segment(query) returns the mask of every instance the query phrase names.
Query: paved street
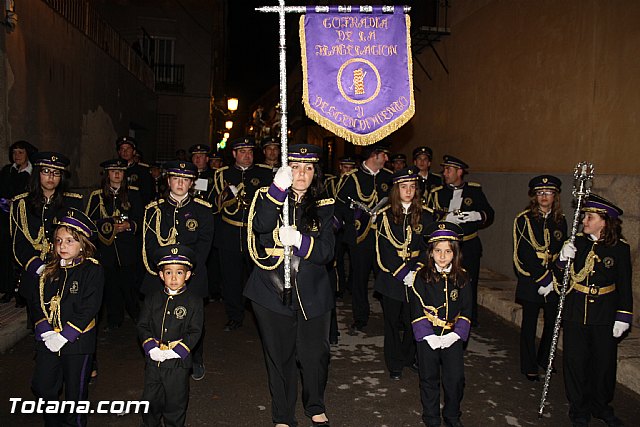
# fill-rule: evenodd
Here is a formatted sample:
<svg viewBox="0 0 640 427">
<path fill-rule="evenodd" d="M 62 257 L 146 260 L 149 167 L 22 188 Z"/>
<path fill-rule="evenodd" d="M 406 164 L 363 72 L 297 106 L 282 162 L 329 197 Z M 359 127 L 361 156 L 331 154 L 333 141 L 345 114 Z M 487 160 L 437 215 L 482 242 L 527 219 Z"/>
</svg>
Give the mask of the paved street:
<svg viewBox="0 0 640 427">
<path fill-rule="evenodd" d="M 462 420 L 466 426 L 538 426 L 545 427 L 569 425 L 562 381 L 562 368 L 552 380 L 548 410 L 542 420 L 537 418 L 541 384 L 528 382 L 518 371 L 518 330 L 484 309 L 480 313 L 481 326 L 473 331 L 466 355 L 466 385 Z M 332 357 L 326 401 L 332 426 L 421 426 L 417 374 L 406 369 L 400 381 L 390 380 L 384 366 L 382 351 L 382 314 L 378 302 L 372 301 L 374 311 L 366 333 L 350 337 L 345 331 L 350 319 L 350 311 L 340 302 L 339 320 L 341 331 L 340 343 L 332 348 Z M 243 328 L 229 333 L 223 332 L 224 310 L 221 303 L 211 303 L 206 307 L 207 327 L 205 354 L 207 374 L 204 380 L 192 383 L 190 407 L 187 420 L 189 426 L 271 426 L 270 405 L 262 352 L 256 329 L 249 315 Z M 101 400 L 134 400 L 140 398 L 143 381 L 143 362 L 132 323 L 128 320 L 119 331 L 100 334 L 98 359 L 100 370 L 98 380 L 90 386 L 90 399 L 94 402 Z M 0 426 L 34 426 L 42 424 L 38 415 L 8 415 L 10 396 L 32 399 L 29 384 L 33 366 L 32 337 L 27 337 L 0 358 L 0 402 Z M 618 415 L 631 427 L 640 417 L 640 397 L 619 385 L 614 404 Z M 89 418 L 92 426 L 138 426 L 140 419 L 138 415 L 94 415 Z M 310 425 L 299 404 L 298 419 L 301 426 Z M 605 425 L 595 421 L 591 425 Z"/>
</svg>

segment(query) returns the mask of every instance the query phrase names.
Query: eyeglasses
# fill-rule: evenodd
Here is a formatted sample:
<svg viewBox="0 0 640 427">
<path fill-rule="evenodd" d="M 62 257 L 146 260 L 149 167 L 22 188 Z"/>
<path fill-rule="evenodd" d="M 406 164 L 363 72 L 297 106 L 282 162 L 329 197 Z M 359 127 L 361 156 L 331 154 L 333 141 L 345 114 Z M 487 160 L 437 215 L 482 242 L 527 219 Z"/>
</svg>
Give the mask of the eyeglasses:
<svg viewBox="0 0 640 427">
<path fill-rule="evenodd" d="M 41 175 L 57 177 L 61 177 L 62 173 L 62 171 L 56 169 L 44 168 L 45 169 L 41 169 L 40 173 Z"/>
<path fill-rule="evenodd" d="M 543 190 L 538 190 L 537 192 L 536 190 L 536 195 L 539 196 L 550 196 L 555 195 L 555 191 Z"/>
</svg>

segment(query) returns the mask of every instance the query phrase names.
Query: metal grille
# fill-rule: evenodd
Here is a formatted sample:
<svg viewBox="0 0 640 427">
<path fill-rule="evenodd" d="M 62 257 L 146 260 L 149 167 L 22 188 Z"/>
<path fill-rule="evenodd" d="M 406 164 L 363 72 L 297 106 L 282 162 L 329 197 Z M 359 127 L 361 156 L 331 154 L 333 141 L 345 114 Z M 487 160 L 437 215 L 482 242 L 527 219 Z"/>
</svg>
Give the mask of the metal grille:
<svg viewBox="0 0 640 427">
<path fill-rule="evenodd" d="M 175 156 L 176 138 L 176 128 L 177 116 L 172 114 L 159 114 L 158 118 L 157 141 L 155 149 L 155 157 L 156 161 L 172 160 Z"/>
</svg>

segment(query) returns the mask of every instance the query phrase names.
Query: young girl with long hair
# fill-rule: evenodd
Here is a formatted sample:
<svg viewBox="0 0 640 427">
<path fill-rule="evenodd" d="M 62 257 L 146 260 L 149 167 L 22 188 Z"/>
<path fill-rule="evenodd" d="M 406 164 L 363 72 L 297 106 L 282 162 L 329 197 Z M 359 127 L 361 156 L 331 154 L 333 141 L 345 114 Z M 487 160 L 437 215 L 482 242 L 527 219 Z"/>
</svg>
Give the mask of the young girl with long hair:
<svg viewBox="0 0 640 427">
<path fill-rule="evenodd" d="M 47 401 L 56 401 L 62 388 L 64 388 L 64 401 L 87 401 L 88 384 L 92 358 L 96 348 L 96 317 L 101 304 L 104 281 L 104 270 L 94 258 L 95 247 L 90 240 L 96 230 L 95 224 L 81 211 L 70 208 L 65 215 L 58 220 L 54 238 L 54 250 L 51 260 L 47 263 L 39 280 L 38 291 L 34 292 L 31 304 L 33 318 L 35 319 L 36 361 L 32 382 L 32 388 L 37 397 Z M 59 414 L 45 414 L 45 425 L 86 425 L 86 414 L 65 411 Z"/>
<path fill-rule="evenodd" d="M 427 427 L 441 426 L 440 399 L 440 386 L 441 378 L 444 391 L 444 406 L 441 414 L 447 427 L 462 427 L 460 406 L 463 396 L 464 382 L 463 342 L 468 340 L 471 325 L 472 293 L 468 275 L 462 266 L 462 257 L 459 243 L 463 236 L 462 228 L 452 223 L 440 221 L 431 224 L 426 232 L 428 246 L 426 263 L 416 274 L 411 293 L 412 326 L 417 345 L 421 398 L 423 409 L 422 419 Z"/>
</svg>

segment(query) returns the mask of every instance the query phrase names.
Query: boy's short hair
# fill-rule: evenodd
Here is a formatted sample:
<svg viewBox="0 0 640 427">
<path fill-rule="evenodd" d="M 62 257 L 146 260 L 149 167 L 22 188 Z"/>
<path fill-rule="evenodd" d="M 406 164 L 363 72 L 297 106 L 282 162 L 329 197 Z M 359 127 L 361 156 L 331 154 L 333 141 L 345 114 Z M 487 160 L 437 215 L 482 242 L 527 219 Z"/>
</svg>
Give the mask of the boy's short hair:
<svg viewBox="0 0 640 427">
<path fill-rule="evenodd" d="M 187 271 L 193 270 L 195 263 L 195 253 L 189 247 L 178 244 L 176 245 L 170 245 L 161 247 L 155 251 L 154 256 L 155 264 L 158 271 L 164 271 L 163 267 L 166 265 L 177 264 L 184 266 Z"/>
</svg>

